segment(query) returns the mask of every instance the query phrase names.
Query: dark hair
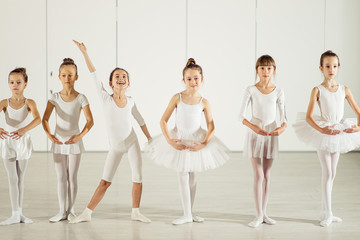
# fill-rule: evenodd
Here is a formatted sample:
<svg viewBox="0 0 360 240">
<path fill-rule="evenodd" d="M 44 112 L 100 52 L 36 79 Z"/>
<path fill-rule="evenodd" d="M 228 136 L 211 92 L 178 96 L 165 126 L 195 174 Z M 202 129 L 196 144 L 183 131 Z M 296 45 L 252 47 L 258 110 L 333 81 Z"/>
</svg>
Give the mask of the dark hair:
<svg viewBox="0 0 360 240">
<path fill-rule="evenodd" d="M 25 82 L 27 83 L 28 79 L 27 73 L 26 72 L 26 68 L 22 68 L 23 67 L 19 68 L 16 68 L 9 73 L 8 80 L 11 74 L 21 74 L 23 77 Z"/>
<path fill-rule="evenodd" d="M 74 66 L 76 71 L 76 77 L 77 75 L 77 66 L 74 61 L 73 59 L 69 58 L 65 58 L 64 57 L 63 62 L 60 66 L 59 69 L 59 73 L 60 75 L 60 71 L 63 66 Z"/>
<path fill-rule="evenodd" d="M 183 70 L 183 76 L 184 78 L 185 72 L 186 70 L 191 69 L 195 69 L 199 71 L 201 75 L 202 76 L 203 76 L 203 72 L 201 66 L 197 64 L 196 63 L 194 59 L 193 58 L 189 58 L 186 64 L 186 65 Z"/>
<path fill-rule="evenodd" d="M 128 71 L 126 71 L 126 70 L 122 68 L 117 67 L 110 73 L 109 82 L 111 82 L 112 81 L 113 75 L 115 72 L 115 71 L 120 70 L 124 71 L 125 72 L 126 72 L 128 81 L 130 83 L 129 75 Z"/>
<path fill-rule="evenodd" d="M 322 54 L 320 60 L 320 66 L 323 66 L 323 62 L 326 57 L 337 57 L 338 61 L 338 66 L 340 66 L 340 61 L 338 55 L 330 50 L 328 50 Z"/>
<path fill-rule="evenodd" d="M 256 64 L 255 69 L 257 73 L 257 70 L 260 65 L 261 66 L 273 66 L 275 71 L 276 69 L 276 65 L 274 59 L 269 55 L 262 55 L 262 56 L 258 58 Z"/>
</svg>

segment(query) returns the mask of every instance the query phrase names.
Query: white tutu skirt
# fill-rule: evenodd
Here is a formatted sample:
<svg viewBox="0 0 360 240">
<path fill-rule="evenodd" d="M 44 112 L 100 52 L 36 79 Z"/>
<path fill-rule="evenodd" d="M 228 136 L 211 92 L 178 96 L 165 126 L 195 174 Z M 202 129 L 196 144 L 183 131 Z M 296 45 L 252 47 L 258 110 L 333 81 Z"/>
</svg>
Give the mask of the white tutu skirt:
<svg viewBox="0 0 360 240">
<path fill-rule="evenodd" d="M 178 172 L 201 172 L 210 169 L 214 169 L 223 165 L 229 158 L 228 152 L 229 152 L 228 148 L 217 138 L 213 136 L 209 143 L 205 147 L 198 151 L 194 151 L 184 150 L 180 151 L 175 149 L 168 143 L 163 135 L 158 135 L 152 139 L 152 141 L 146 146 L 145 151 L 156 164 L 173 169 Z M 181 139 L 183 144 L 188 146 L 195 142 L 199 142 L 203 141 L 207 133 L 207 131 L 201 128 L 191 133 L 180 131 L 175 128 L 170 133 L 170 137 L 173 139 Z"/>
<path fill-rule="evenodd" d="M 259 135 L 249 128 L 248 127 L 247 133 L 245 139 L 244 149 L 243 153 L 244 157 L 251 159 L 252 158 L 270 159 L 274 159 L 278 157 L 278 136 L 267 136 Z M 265 131 L 270 132 L 277 128 L 276 121 L 269 124 L 264 124 L 261 120 L 253 118 L 250 122 L 257 125 Z"/>
<path fill-rule="evenodd" d="M 83 151 L 84 153 L 84 147 L 82 139 L 76 143 L 74 144 L 64 144 L 67 140 L 69 140 L 72 135 L 70 136 L 60 136 L 57 134 L 54 135 L 63 143 L 63 144 L 56 144 L 52 143 L 51 150 L 53 153 L 58 154 L 68 155 L 71 154 L 81 154 Z"/>
<path fill-rule="evenodd" d="M 15 140 L 10 137 L 5 138 L 7 139 L 0 139 L 1 157 L 4 159 L 9 159 L 14 158 L 17 160 L 25 160 L 30 159 L 32 153 L 33 147 L 31 139 L 30 134 L 26 133 L 20 139 L 16 140 Z"/>
<path fill-rule="evenodd" d="M 314 119 L 321 128 L 328 126 L 333 126 L 333 129 L 339 130 L 340 134 L 335 135 L 331 135 L 323 134 L 318 131 L 309 125 L 306 121 L 306 117 L 305 113 L 298 113 L 296 122 L 293 126 L 296 134 L 299 139 L 304 142 L 316 148 L 317 149 L 333 153 L 336 152 L 345 153 L 360 147 L 360 132 L 352 133 L 346 133 L 342 131 L 353 126 L 353 125 L 357 125 L 356 119 L 344 119 L 338 123 L 332 123 L 322 120 L 320 116 L 314 116 Z"/>
</svg>

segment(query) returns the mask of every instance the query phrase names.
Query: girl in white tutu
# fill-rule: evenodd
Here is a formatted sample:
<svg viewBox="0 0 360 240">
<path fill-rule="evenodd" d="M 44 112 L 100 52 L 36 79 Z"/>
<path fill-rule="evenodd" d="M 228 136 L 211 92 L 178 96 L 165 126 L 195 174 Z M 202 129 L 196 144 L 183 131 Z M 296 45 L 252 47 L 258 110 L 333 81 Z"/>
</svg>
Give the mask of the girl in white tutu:
<svg viewBox="0 0 360 240">
<path fill-rule="evenodd" d="M 150 153 L 150 157 L 158 164 L 176 170 L 178 174 L 180 192 L 184 214 L 181 218 L 175 220 L 171 223 L 177 225 L 192 222 L 203 222 L 204 219 L 192 213 L 196 190 L 196 176 L 198 172 L 216 168 L 224 164 L 228 158 L 226 146 L 214 136 L 214 124 L 209 101 L 203 98 L 198 91 L 203 81 L 203 77 L 202 68 L 196 64 L 194 59 L 190 58 L 183 70 L 183 80 L 187 89 L 174 95 L 171 100 L 161 119 L 161 127 L 163 134 L 154 138 L 146 150 Z M 169 132 L 167 122 L 176 108 L 176 127 Z M 205 117 L 207 125 L 207 131 L 201 128 L 201 121 L 203 112 Z"/>
<path fill-rule="evenodd" d="M 55 93 L 50 96 L 43 118 L 43 127 L 48 137 L 52 143 L 52 148 L 55 167 L 58 182 L 57 186 L 58 190 L 59 212 L 53 217 L 48 220 L 51 222 L 58 222 L 65 219 L 70 220 L 76 217 L 74 207 L 78 189 L 77 176 L 80 163 L 81 155 L 84 150 L 82 139 L 93 126 L 93 119 L 87 98 L 82 94 L 76 91 L 74 87 L 75 83 L 78 78 L 77 67 L 73 60 L 69 58 L 65 58 L 59 69 L 59 78 L 62 84 L 63 88 L 60 92 Z M 56 112 L 56 126 L 54 135 L 50 132 L 49 119 L 54 108 Z M 82 109 L 86 119 L 86 123 L 81 133 L 78 125 L 81 111 Z M 68 198 L 68 206 L 66 210 L 66 198 Z"/>
<path fill-rule="evenodd" d="M 255 203 L 257 214 L 256 218 L 248 224 L 251 227 L 257 227 L 264 222 L 272 225 L 277 222 L 269 217 L 266 214 L 269 193 L 270 177 L 270 171 L 274 160 L 278 155 L 278 136 L 284 132 L 287 125 L 284 102 L 284 94 L 282 90 L 275 86 L 271 80 L 275 74 L 276 68 L 275 62 L 271 56 L 267 55 L 263 55 L 257 60 L 255 69 L 260 80 L 254 85 L 249 86 L 246 90 L 244 95 L 240 113 L 240 119 L 244 125 L 249 128 L 245 139 L 244 154 L 245 157 L 251 159 L 254 172 L 254 191 Z M 246 119 L 246 114 L 249 103 L 251 103 L 252 116 L 250 120 Z M 280 128 L 276 122 L 276 113 L 278 112 L 280 116 Z"/>
<path fill-rule="evenodd" d="M 25 98 L 23 94 L 25 87 L 26 89 L 28 78 L 25 68 L 17 68 L 10 72 L 8 80 L 9 86 L 12 93 L 11 98 L 2 100 L 0 103 L 0 112 L 4 110 L 5 116 L 5 129 L 0 128 L 0 143 L 1 155 L 8 175 L 9 189 L 12 211 L 12 216 L 6 220 L 0 223 L 0 225 L 7 225 L 19 223 L 32 223 L 33 221 L 22 214 L 22 207 L 24 192 L 24 179 L 25 173 L 32 151 L 32 144 L 29 131 L 41 123 L 41 119 L 35 103 L 33 100 Z M 30 111 L 33 117 L 33 120 L 29 119 Z"/>
<path fill-rule="evenodd" d="M 340 153 L 345 153 L 354 149 L 360 146 L 360 110 L 353 97 L 349 88 L 336 82 L 336 77 L 340 64 L 338 56 L 331 51 L 327 51 L 321 55 L 319 68 L 324 76 L 323 82 L 312 90 L 310 100 L 305 118 L 305 114 L 298 114 L 298 118 L 294 126 L 295 131 L 299 139 L 315 147 L 322 167 L 322 181 L 321 186 L 322 190 L 322 207 L 320 221 L 320 226 L 327 226 L 334 222 L 342 222 L 341 218 L 333 216 L 331 205 L 331 196 L 333 184 Z M 355 119 L 343 119 L 345 98 L 357 116 L 357 123 Z M 316 103 L 319 105 L 321 116 L 313 116 Z"/>
</svg>

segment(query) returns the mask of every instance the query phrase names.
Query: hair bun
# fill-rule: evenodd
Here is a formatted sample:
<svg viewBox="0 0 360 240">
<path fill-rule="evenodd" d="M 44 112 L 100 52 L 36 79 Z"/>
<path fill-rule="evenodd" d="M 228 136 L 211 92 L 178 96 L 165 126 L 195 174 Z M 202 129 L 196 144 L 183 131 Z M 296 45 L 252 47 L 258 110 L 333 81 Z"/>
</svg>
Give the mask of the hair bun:
<svg viewBox="0 0 360 240">
<path fill-rule="evenodd" d="M 71 63 L 75 63 L 73 59 L 69 58 L 64 58 L 63 61 L 64 63 L 67 62 Z"/>
<path fill-rule="evenodd" d="M 194 59 L 193 58 L 189 58 L 187 62 L 186 67 L 187 67 L 191 65 L 195 65 L 196 63 Z"/>
<path fill-rule="evenodd" d="M 22 67 L 19 67 L 14 70 L 17 71 L 19 73 L 25 73 L 26 75 L 26 68 Z"/>
</svg>

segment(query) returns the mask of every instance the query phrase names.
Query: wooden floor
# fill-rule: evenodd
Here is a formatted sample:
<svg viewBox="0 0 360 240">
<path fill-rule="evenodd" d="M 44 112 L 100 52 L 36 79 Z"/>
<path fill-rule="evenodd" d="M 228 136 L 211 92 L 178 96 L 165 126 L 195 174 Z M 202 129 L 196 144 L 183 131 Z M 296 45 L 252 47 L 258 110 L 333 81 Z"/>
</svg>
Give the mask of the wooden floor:
<svg viewBox="0 0 360 240">
<path fill-rule="evenodd" d="M 320 208 L 320 166 L 315 152 L 308 153 L 282 153 L 273 166 L 270 198 L 268 208 L 268 214 L 279 222 L 275 226 L 263 225 L 256 229 L 249 228 L 246 224 L 254 218 L 254 208 L 252 186 L 253 177 L 250 162 L 243 159 L 241 153 L 232 153 L 230 161 L 221 168 L 199 174 L 195 211 L 207 220 L 203 223 L 194 223 L 177 226 L 171 225 L 171 221 L 182 215 L 181 205 L 178 190 L 176 174 L 171 170 L 156 166 L 145 156 L 143 164 L 144 186 L 141 209 L 143 214 L 152 219 L 152 223 L 148 224 L 130 221 L 131 205 L 131 181 L 129 165 L 125 156 L 119 167 L 112 185 L 100 205 L 94 210 L 92 222 L 71 225 L 64 221 L 57 223 L 49 223 L 48 219 L 57 213 L 58 207 L 56 188 L 56 177 L 51 153 L 34 153 L 29 164 L 25 181 L 25 195 L 23 213 L 34 220 L 34 224 L 17 224 L 9 226 L 0 226 L 0 239 L 14 240 L 29 239 L 69 239 L 73 240 L 128 239 L 138 240 L 149 239 L 189 239 L 193 240 L 224 239 L 287 239 L 352 240 L 360 238 L 360 152 L 341 155 L 333 192 L 333 211 L 335 215 L 343 218 L 343 223 L 335 223 L 326 228 L 320 227 L 318 219 Z M 101 177 L 106 153 L 85 153 L 82 158 L 79 174 L 79 191 L 76 206 L 78 214 L 82 211 L 90 199 Z M 11 214 L 7 177 L 4 167 L 0 167 L 0 221 L 8 218 Z"/>
</svg>

